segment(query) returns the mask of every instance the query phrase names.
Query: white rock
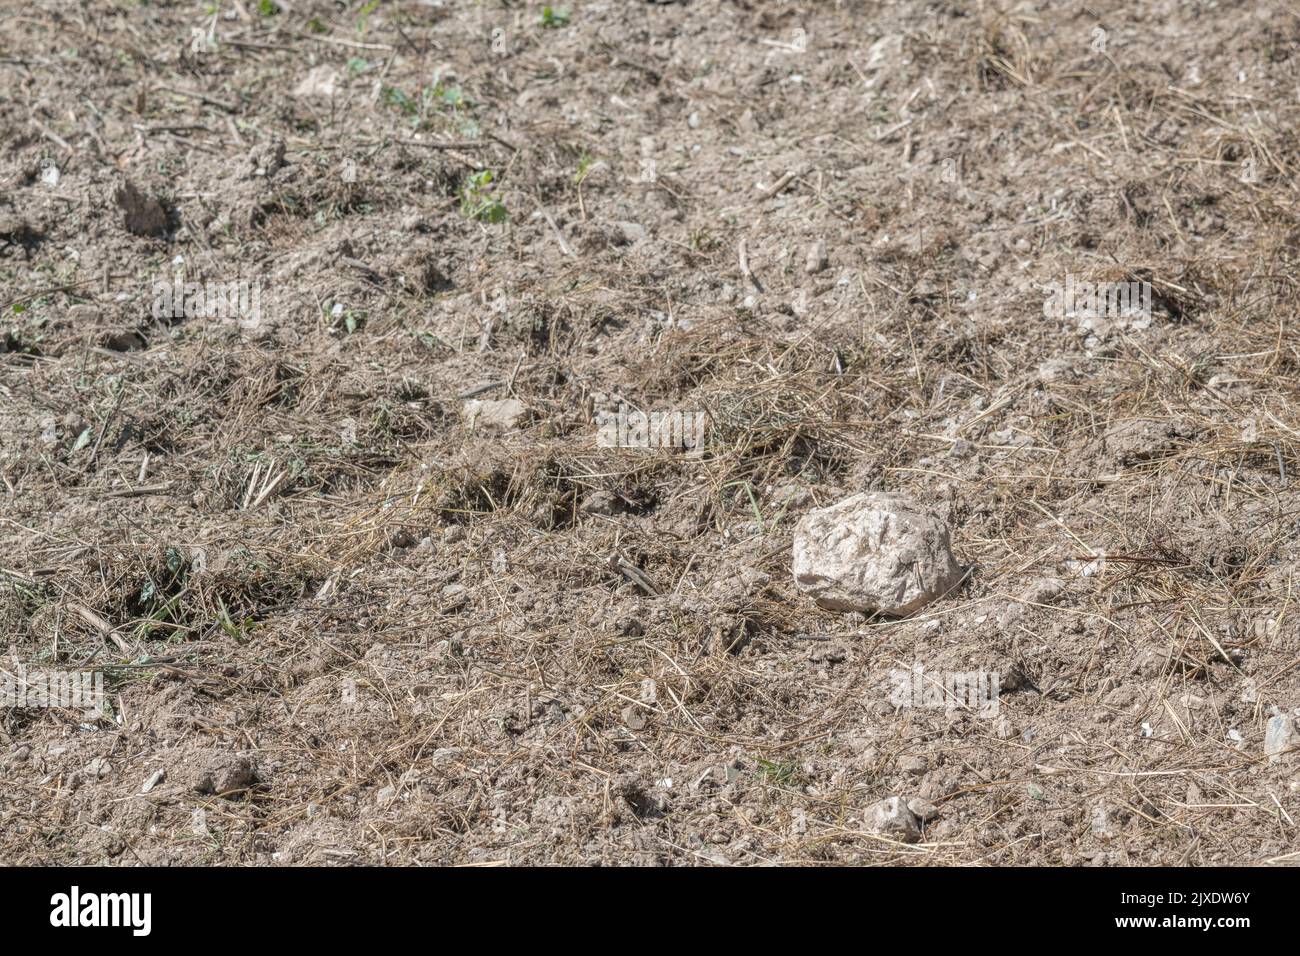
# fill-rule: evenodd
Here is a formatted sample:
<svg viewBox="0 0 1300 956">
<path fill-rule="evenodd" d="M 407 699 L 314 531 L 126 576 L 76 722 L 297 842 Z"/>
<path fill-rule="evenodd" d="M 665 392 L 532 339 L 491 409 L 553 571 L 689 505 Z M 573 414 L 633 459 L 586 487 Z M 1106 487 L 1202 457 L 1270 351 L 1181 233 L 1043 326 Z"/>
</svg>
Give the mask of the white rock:
<svg viewBox="0 0 1300 956">
<path fill-rule="evenodd" d="M 810 275 L 819 273 L 827 267 L 828 261 L 826 244 L 824 240 L 819 239 L 810 246 L 805 259 L 805 272 Z"/>
<path fill-rule="evenodd" d="M 504 400 L 472 400 L 465 403 L 463 415 L 471 430 L 479 428 L 493 428 L 508 429 L 516 427 L 522 420 L 527 410 L 523 403 L 516 399 Z"/>
<path fill-rule="evenodd" d="M 1091 829 L 1094 834 L 1104 839 L 1109 839 L 1111 834 L 1109 827 L 1109 816 L 1104 806 L 1097 806 L 1093 808 L 1091 824 Z"/>
<path fill-rule="evenodd" d="M 310 97 L 314 96 L 331 97 L 335 95 L 338 76 L 336 71 L 331 67 L 322 65 L 313 68 L 295 88 L 294 95 L 298 97 Z"/>
<path fill-rule="evenodd" d="M 920 830 L 917 818 L 900 796 L 893 796 L 867 807 L 865 825 L 868 832 L 895 840 L 910 843 L 920 840 Z"/>
<path fill-rule="evenodd" d="M 951 553 L 948 532 L 940 519 L 899 495 L 870 491 L 807 514 L 794 530 L 793 569 L 796 584 L 821 606 L 838 611 L 876 612 L 904 617 L 959 585 L 964 572 Z"/>
<path fill-rule="evenodd" d="M 613 221 L 612 226 L 620 232 L 625 242 L 629 244 L 634 244 L 648 238 L 648 232 L 645 226 L 639 223 L 628 221 Z"/>
<path fill-rule="evenodd" d="M 1265 745 L 1265 752 L 1271 764 L 1280 762 L 1284 753 L 1300 746 L 1300 740 L 1297 739 L 1295 721 L 1291 717 L 1284 715 L 1277 715 L 1269 718 L 1266 730 Z"/>
</svg>

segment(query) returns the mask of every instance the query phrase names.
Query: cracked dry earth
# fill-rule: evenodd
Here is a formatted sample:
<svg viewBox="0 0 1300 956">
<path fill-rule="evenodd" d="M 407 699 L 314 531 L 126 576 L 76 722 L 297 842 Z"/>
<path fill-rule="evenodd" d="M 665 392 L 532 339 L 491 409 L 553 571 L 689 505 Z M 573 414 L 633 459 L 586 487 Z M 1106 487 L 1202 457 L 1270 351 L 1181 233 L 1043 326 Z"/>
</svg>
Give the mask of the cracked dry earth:
<svg viewBox="0 0 1300 956">
<path fill-rule="evenodd" d="M 1266 728 L 1300 708 L 1300 634 L 1293 605 L 1300 466 L 1296 149 L 1300 115 L 1300 16 L 1285 2 L 1002 2 L 779 0 L 418 2 L 36 0 L 0 8 L 0 636 L 25 668 L 101 671 L 109 704 L 96 717 L 58 706 L 0 709 L 0 859 L 7 863 L 218 864 L 1282 864 L 1299 858 L 1300 760 L 1265 753 Z M 790 564 L 794 527 L 808 512 L 869 490 L 904 495 L 941 519 L 968 577 L 904 620 L 822 609 L 796 587 Z M 708 414 L 701 454 L 602 446 L 596 416 L 621 409 Z M 226 283 L 252 275 L 263 293 L 255 323 L 156 309 L 156 283 Z M 996 709 L 899 704 L 891 671 L 998 674 Z M 1146 314 L 1050 315 L 1044 289 L 1068 280 L 1150 284 Z"/>
</svg>

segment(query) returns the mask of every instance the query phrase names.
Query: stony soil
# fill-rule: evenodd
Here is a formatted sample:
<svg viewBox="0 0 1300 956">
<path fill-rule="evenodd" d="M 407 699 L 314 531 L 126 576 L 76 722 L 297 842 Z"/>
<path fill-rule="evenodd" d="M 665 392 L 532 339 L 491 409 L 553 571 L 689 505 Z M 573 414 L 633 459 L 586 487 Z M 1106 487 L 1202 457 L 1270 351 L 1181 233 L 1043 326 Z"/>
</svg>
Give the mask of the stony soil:
<svg viewBox="0 0 1300 956">
<path fill-rule="evenodd" d="M 1267 721 L 1300 708 L 1300 630 L 1293 607 L 1300 503 L 1297 132 L 1300 127 L 1300 15 L 1286 2 L 946 2 L 942 0 L 572 0 L 547 14 L 539 2 L 246 0 L 187 3 L 41 0 L 0 10 L 0 634 L 26 667 L 103 670 L 112 710 L 97 719 L 54 707 L 0 710 L 0 862 L 145 864 L 1255 864 L 1299 859 L 1300 758 L 1264 756 Z M 794 585 L 793 526 L 810 511 L 867 490 L 902 494 L 941 517 L 968 576 L 961 588 L 900 621 L 821 609 Z M 595 415 L 620 408 L 708 413 L 703 454 L 601 447 Z M 265 292 L 260 323 L 154 315 L 155 281 L 258 278 Z M 1151 283 L 1151 315 L 1084 318 L 1044 314 L 1045 288 L 1066 278 Z M 897 705 L 890 671 L 998 673 L 998 711 Z M 929 808 L 916 830 L 881 828 L 875 807 L 894 796 Z"/>
</svg>

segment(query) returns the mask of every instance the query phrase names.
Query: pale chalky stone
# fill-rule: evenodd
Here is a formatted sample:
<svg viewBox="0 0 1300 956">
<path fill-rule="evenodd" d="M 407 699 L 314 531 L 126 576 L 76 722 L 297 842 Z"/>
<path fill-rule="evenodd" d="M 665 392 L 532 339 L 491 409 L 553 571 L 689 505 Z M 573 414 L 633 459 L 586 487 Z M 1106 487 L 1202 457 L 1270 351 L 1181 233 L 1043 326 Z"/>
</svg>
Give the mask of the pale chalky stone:
<svg viewBox="0 0 1300 956">
<path fill-rule="evenodd" d="M 937 517 L 900 495 L 870 491 L 807 514 L 794 530 L 793 569 L 796 585 L 822 606 L 831 610 L 905 616 L 956 588 L 965 573 L 951 553 L 947 529 Z"/>
<path fill-rule="evenodd" d="M 865 825 L 868 832 L 897 841 L 911 843 L 920 840 L 920 829 L 917 817 L 909 808 L 904 799 L 898 796 L 893 796 L 867 807 Z"/>
<path fill-rule="evenodd" d="M 475 430 L 487 428 L 496 429 L 511 429 L 519 426 L 526 416 L 527 408 L 516 399 L 504 400 L 473 400 L 465 403 L 462 413 L 470 429 Z"/>
<path fill-rule="evenodd" d="M 1297 739 L 1295 723 L 1291 716 L 1281 715 L 1271 716 L 1266 726 L 1265 751 L 1270 763 L 1277 763 L 1281 761 L 1283 756 L 1300 746 L 1300 740 Z"/>
</svg>

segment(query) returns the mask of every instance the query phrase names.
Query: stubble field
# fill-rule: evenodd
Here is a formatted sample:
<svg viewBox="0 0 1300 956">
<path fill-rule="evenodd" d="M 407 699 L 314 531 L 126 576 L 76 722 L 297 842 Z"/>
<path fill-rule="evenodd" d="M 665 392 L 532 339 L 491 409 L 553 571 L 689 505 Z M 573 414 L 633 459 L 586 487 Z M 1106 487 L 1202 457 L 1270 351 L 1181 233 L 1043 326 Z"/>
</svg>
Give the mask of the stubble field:
<svg viewBox="0 0 1300 956">
<path fill-rule="evenodd" d="M 98 717 L 59 707 L 0 708 L 0 861 L 13 864 L 1263 864 L 1299 860 L 1300 755 L 1265 756 L 1265 727 L 1300 708 L 1300 630 L 1292 604 L 1300 510 L 1297 133 L 1300 128 L 1300 15 L 1285 2 L 1000 3 L 730 0 L 568 2 L 235 0 L 190 3 L 6 1 L 0 11 L 0 638 L 8 669 L 102 672 L 108 705 Z M 791 578 L 791 534 L 804 514 L 866 490 L 902 493 L 941 517 L 969 574 L 961 588 L 900 621 L 820 609 Z M 707 416 L 701 453 L 604 446 L 597 423 L 622 410 Z M 899 704 L 898 672 L 997 674 L 996 708 Z M 1146 283 L 1150 310 L 1074 316 L 1047 308 L 1054 284 Z M 174 284 L 254 284 L 259 314 L 234 320 L 158 305 Z M 892 796 L 915 800 L 926 816 L 915 843 L 872 828 L 868 808 Z"/>
</svg>

